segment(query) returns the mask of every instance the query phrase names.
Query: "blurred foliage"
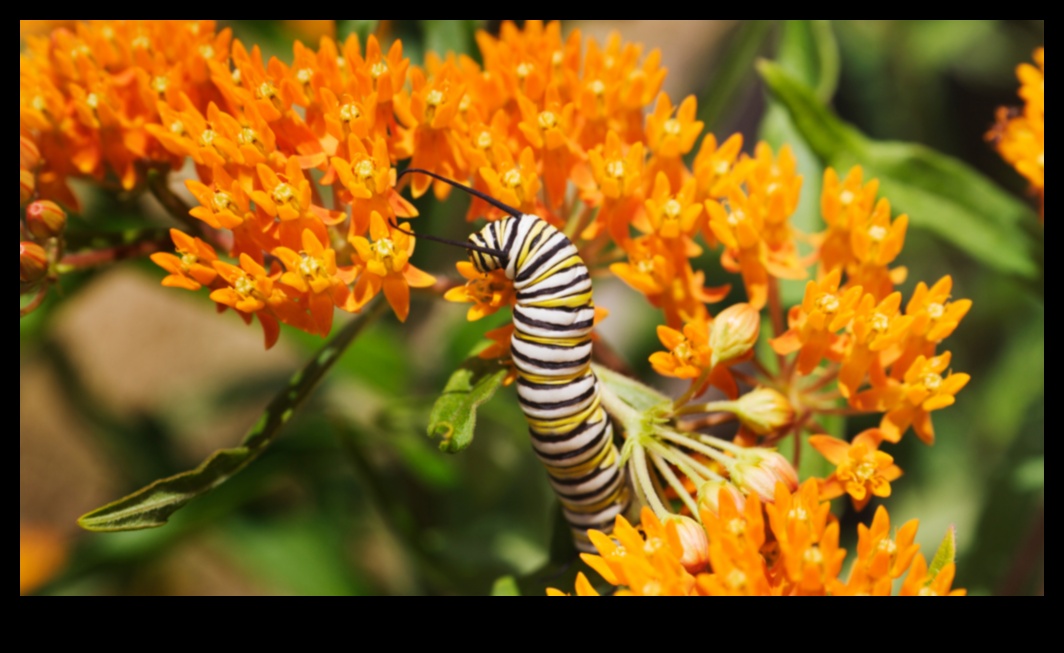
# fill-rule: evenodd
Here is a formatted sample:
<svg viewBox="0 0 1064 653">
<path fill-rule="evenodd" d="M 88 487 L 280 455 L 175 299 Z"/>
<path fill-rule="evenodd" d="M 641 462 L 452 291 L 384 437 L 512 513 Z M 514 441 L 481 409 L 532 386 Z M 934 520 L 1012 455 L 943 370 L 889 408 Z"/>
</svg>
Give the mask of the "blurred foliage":
<svg viewBox="0 0 1064 653">
<path fill-rule="evenodd" d="M 1041 231 L 1021 180 L 983 141 L 997 106 L 1017 104 L 1014 68 L 1044 42 L 1044 21 L 754 21 L 740 24 L 719 43 L 706 75 L 696 80 L 702 118 L 718 136 L 743 130 L 750 145 L 759 138 L 793 147 L 806 182 L 796 224 L 806 232 L 819 229 L 818 190 L 825 165 L 860 165 L 883 182 L 882 194 L 914 220 L 901 262 L 910 269 L 907 296 L 916 282 L 954 275 L 956 296 L 973 298 L 976 307 L 951 341 L 955 363 L 975 378 L 954 409 L 936 415 L 939 444 L 929 449 L 910 437 L 893 453 L 906 473 L 889 505 L 896 522 L 921 518 L 924 552 L 933 552 L 952 525 L 959 559 L 957 585 L 977 593 L 1044 593 L 1044 266 Z M 497 374 L 477 386 L 471 370 L 452 376 L 479 345 L 482 333 L 505 318 L 466 324 L 462 308 L 422 298 L 404 327 L 388 319 L 369 328 L 334 368 L 322 387 L 255 464 L 175 516 L 166 529 L 114 535 L 71 534 L 71 522 L 51 525 L 69 536 L 67 569 L 41 591 L 51 594 L 266 593 L 290 594 L 538 594 L 546 584 L 569 587 L 578 567 L 565 533 L 551 544 L 557 520 L 552 495 L 528 444 L 524 422 L 511 389 L 490 400 Z M 50 303 L 20 324 L 20 363 L 46 367 L 62 380 L 56 402 L 83 424 L 121 492 L 188 467 L 189 407 L 169 407 L 156 414 L 118 415 L 103 402 L 53 334 L 65 315 Z M 402 37 L 406 53 L 418 62 L 427 50 L 473 53 L 474 21 L 234 21 L 236 35 L 279 57 L 290 57 L 292 39 L 375 31 L 386 40 Z M 626 320 L 624 342 L 610 342 L 644 379 L 651 379 L 645 357 L 656 346 L 652 327 L 638 333 L 642 310 L 633 293 L 608 288 L 612 320 Z M 283 378 L 236 370 L 228 391 L 204 400 L 206 416 L 243 415 L 284 388 Z M 108 216 L 105 231 L 118 242 L 145 223 L 133 217 L 158 211 L 149 198 L 114 198 L 80 191 L 88 214 Z M 457 426 L 452 457 L 425 435 L 433 403 L 448 383 L 462 390 L 441 408 Z M 426 232 L 455 238 L 465 200 L 442 203 L 419 202 Z M 442 274 L 453 268 L 454 251 L 425 244 L 418 248 L 415 265 Z M 310 360 L 322 341 L 289 331 L 297 359 Z M 93 284 L 94 274 L 63 280 L 66 298 Z M 454 421 L 477 404 L 477 437 Z M 841 532 L 854 533 L 853 522 L 871 518 L 874 506 L 862 515 L 846 513 Z M 855 433 L 871 425 L 839 422 L 826 426 Z M 29 486 L 48 497 L 48 478 Z M 46 519 L 23 509 L 23 523 Z M 709 281 L 723 278 L 711 265 Z M 787 287 L 791 302 L 802 289 Z M 804 464 L 820 461 L 807 450 Z M 155 280 L 162 272 L 141 266 Z"/>
</svg>

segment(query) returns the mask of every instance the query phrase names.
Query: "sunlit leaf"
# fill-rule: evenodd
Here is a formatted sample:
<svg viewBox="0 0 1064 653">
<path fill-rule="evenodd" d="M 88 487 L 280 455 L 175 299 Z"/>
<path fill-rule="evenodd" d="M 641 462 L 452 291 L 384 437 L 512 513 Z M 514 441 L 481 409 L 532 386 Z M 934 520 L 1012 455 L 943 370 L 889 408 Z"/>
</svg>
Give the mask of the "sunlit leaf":
<svg viewBox="0 0 1064 653">
<path fill-rule="evenodd" d="M 375 308 L 352 321 L 323 348 L 302 371 L 293 376 L 287 388 L 273 399 L 258 422 L 249 432 L 239 447 L 216 452 L 197 469 L 158 481 L 127 497 L 85 515 L 78 522 L 83 529 L 95 532 L 117 532 L 161 527 L 167 523 L 171 516 L 193 500 L 212 491 L 250 464 L 272 443 L 325 376 L 366 326 L 381 314 L 384 303 L 379 301 Z"/>
<path fill-rule="evenodd" d="M 763 20 L 742 21 L 730 38 L 726 47 L 718 58 L 721 63 L 709 78 L 707 85 L 698 99 L 698 118 L 706 123 L 708 132 L 719 129 L 729 107 L 734 106 L 736 96 L 748 81 L 753 65 L 773 27 L 773 21 Z"/>
<path fill-rule="evenodd" d="M 516 580 L 511 576 L 507 576 L 501 578 L 496 581 L 491 592 L 491 596 L 496 597 L 518 597 L 522 596 Z"/>
<path fill-rule="evenodd" d="M 508 371 L 497 362 L 474 358 L 469 360 L 453 374 L 431 412 L 428 430 L 430 437 L 441 439 L 440 450 L 449 453 L 458 453 L 469 447 L 473 440 L 478 408 L 491 399 L 502 383 Z"/>
<path fill-rule="evenodd" d="M 889 198 L 896 212 L 909 214 L 912 226 L 930 231 L 980 262 L 1001 272 L 1027 279 L 1035 279 L 1039 275 L 1037 244 L 1025 226 L 1037 224 L 1033 210 L 963 162 L 918 145 L 872 141 L 834 115 L 812 90 L 775 63 L 759 62 L 759 70 L 774 97 L 786 108 L 798 130 L 822 162 L 844 172 L 858 164 L 864 166 L 866 177 L 880 178 L 882 196 Z"/>
<path fill-rule="evenodd" d="M 469 54 L 474 48 L 474 36 L 477 26 L 477 20 L 421 20 L 420 24 L 424 33 L 424 46 L 426 51 L 440 53 L 453 52 L 457 54 Z"/>
<path fill-rule="evenodd" d="M 823 102 L 829 102 L 837 89 L 840 71 L 840 57 L 838 44 L 830 21 L 824 20 L 789 20 L 784 22 L 783 32 L 777 56 L 777 60 L 785 69 L 810 88 L 815 89 L 816 97 Z"/>
</svg>

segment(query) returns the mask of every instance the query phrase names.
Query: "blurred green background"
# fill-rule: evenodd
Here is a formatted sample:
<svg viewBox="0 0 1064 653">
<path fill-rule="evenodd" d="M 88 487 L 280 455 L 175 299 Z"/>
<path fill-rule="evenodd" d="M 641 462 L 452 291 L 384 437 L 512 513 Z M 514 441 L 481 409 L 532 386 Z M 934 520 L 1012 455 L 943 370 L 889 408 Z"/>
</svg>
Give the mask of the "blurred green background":
<svg viewBox="0 0 1064 653">
<path fill-rule="evenodd" d="M 20 324 L 20 520 L 61 543 L 67 562 L 38 592 L 52 595 L 149 594 L 487 594 L 501 577 L 530 575 L 548 561 L 555 506 L 542 471 L 532 455 L 515 397 L 506 389 L 483 409 L 474 446 L 459 456 L 446 456 L 424 435 L 429 408 L 451 373 L 505 315 L 468 325 L 463 307 L 428 298 L 417 300 L 407 325 L 384 319 L 360 339 L 281 438 L 259 461 L 213 494 L 191 505 L 162 530 L 122 535 L 89 535 L 75 528 L 76 517 L 155 479 L 194 467 L 213 450 L 233 445 L 292 374 L 323 342 L 290 329 L 273 352 L 263 353 L 259 328 L 246 328 L 231 314 L 219 318 L 206 298 L 161 289 L 162 272 L 148 264 L 128 264 L 64 281 L 63 293 Z M 867 164 L 862 152 L 829 152 L 817 139 L 815 120 L 767 91 L 755 67 L 760 57 L 773 60 L 871 140 L 917 142 L 968 163 L 1021 202 L 1027 202 L 1024 183 L 983 140 L 998 106 L 1018 104 L 1014 69 L 1044 43 L 1044 21 L 600 21 L 563 24 L 603 40 L 610 31 L 662 51 L 673 101 L 695 93 L 706 128 L 723 137 L 740 130 L 751 147 L 758 137 L 796 147 L 807 180 L 797 221 L 807 232 L 818 230 L 819 181 L 825 160 Z M 888 504 L 894 523 L 920 518 L 923 549 L 929 556 L 949 526 L 956 525 L 960 553 L 957 585 L 978 594 L 1043 594 L 1044 409 L 1044 278 L 1038 221 L 996 223 L 989 245 L 963 223 L 933 214 L 918 219 L 899 262 L 910 269 L 906 297 L 916 282 L 954 275 L 954 296 L 974 299 L 975 308 L 947 345 L 955 368 L 975 377 L 954 408 L 935 414 L 938 443 L 929 449 L 912 436 L 892 451 L 906 473 Z M 231 21 L 238 37 L 284 59 L 295 37 L 314 44 L 321 34 L 376 28 L 385 40 L 400 38 L 414 62 L 428 49 L 474 52 L 474 30 L 499 28 L 492 21 L 338 21 Z M 603 335 L 647 381 L 656 382 L 645 359 L 657 348 L 653 316 L 635 293 L 616 283 L 597 288 L 596 301 L 612 311 Z M 465 235 L 464 199 L 441 205 L 422 200 L 419 207 L 431 232 L 453 238 Z M 89 215 L 107 215 L 118 224 L 158 212 L 148 201 L 125 204 L 80 187 Z M 453 274 L 454 250 L 422 244 L 415 264 L 438 275 Z M 906 159 L 892 169 L 899 194 L 929 181 Z M 861 515 L 843 513 L 843 536 L 853 539 Z M 1001 252 L 1020 251 L 1030 259 L 1018 264 Z M 850 423 L 851 434 L 872 424 Z"/>
</svg>

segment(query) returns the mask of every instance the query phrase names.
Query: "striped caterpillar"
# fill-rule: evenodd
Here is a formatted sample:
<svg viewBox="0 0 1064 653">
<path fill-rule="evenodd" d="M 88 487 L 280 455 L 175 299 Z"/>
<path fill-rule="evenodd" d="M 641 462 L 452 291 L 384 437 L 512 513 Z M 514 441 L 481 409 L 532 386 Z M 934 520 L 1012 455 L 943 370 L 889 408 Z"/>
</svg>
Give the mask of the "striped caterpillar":
<svg viewBox="0 0 1064 653">
<path fill-rule="evenodd" d="M 586 531 L 593 529 L 611 534 L 616 517 L 628 511 L 631 500 L 626 474 L 613 441 L 613 424 L 601 403 L 601 384 L 591 368 L 592 334 L 595 313 L 589 271 L 569 238 L 538 216 L 525 214 L 466 186 L 427 171 L 409 168 L 403 174 L 422 173 L 476 196 L 508 214 L 507 218 L 491 223 L 469 238 L 470 261 L 481 274 L 501 269 L 513 283 L 517 294 L 513 314 L 512 358 L 518 374 L 517 386 L 520 404 L 528 422 L 534 450 L 547 471 L 551 485 L 561 503 L 578 550 L 594 552 Z"/>
</svg>

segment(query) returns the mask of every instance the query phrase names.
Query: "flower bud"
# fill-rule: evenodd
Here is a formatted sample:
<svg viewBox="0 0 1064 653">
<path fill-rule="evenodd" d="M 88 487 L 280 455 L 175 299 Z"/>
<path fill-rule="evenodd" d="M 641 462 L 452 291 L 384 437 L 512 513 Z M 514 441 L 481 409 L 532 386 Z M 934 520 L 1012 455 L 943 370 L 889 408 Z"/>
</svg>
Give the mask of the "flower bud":
<svg viewBox="0 0 1064 653">
<path fill-rule="evenodd" d="M 706 570 L 709 565 L 709 543 L 708 536 L 702 525 L 690 518 L 682 516 L 674 516 L 669 519 L 668 529 L 674 527 L 681 543 L 683 552 L 680 562 L 689 573 L 697 574 Z"/>
<path fill-rule="evenodd" d="M 744 358 L 752 351 L 758 340 L 760 331 L 760 313 L 750 305 L 745 303 L 732 306 L 722 312 L 714 319 L 709 336 L 709 345 L 712 350 L 712 367 L 735 362 Z"/>
<path fill-rule="evenodd" d="M 32 198 L 36 190 L 35 186 L 36 180 L 33 173 L 23 169 L 20 172 L 20 207 L 26 205 Z"/>
<path fill-rule="evenodd" d="M 782 482 L 791 493 L 798 489 L 798 476 L 792 465 L 781 454 L 765 449 L 750 449 L 741 454 L 737 463 L 732 470 L 732 481 L 746 492 L 756 493 L 764 502 L 774 502 L 776 486 Z"/>
<path fill-rule="evenodd" d="M 708 481 L 698 489 L 698 506 L 700 511 L 719 517 L 720 511 L 721 493 L 726 492 L 730 494 L 738 510 L 742 511 L 745 505 L 746 499 L 742 493 L 734 484 L 724 481 Z"/>
<path fill-rule="evenodd" d="M 47 255 L 43 248 L 36 244 L 31 242 L 20 242 L 20 283 L 35 283 L 41 280 L 47 274 L 48 266 Z"/>
<path fill-rule="evenodd" d="M 23 136 L 20 136 L 20 168 L 27 171 L 34 171 L 40 163 L 40 153 L 35 143 Z"/>
<path fill-rule="evenodd" d="M 26 210 L 26 221 L 27 227 L 36 240 L 42 241 L 58 237 L 62 234 L 65 229 L 67 221 L 67 214 L 56 203 L 49 201 L 38 201 L 31 204 Z"/>
<path fill-rule="evenodd" d="M 790 425 L 794 421 L 795 411 L 787 399 L 782 394 L 775 390 L 767 388 L 759 388 L 744 395 L 734 402 L 734 413 L 745 427 L 757 435 L 768 435 Z"/>
</svg>

